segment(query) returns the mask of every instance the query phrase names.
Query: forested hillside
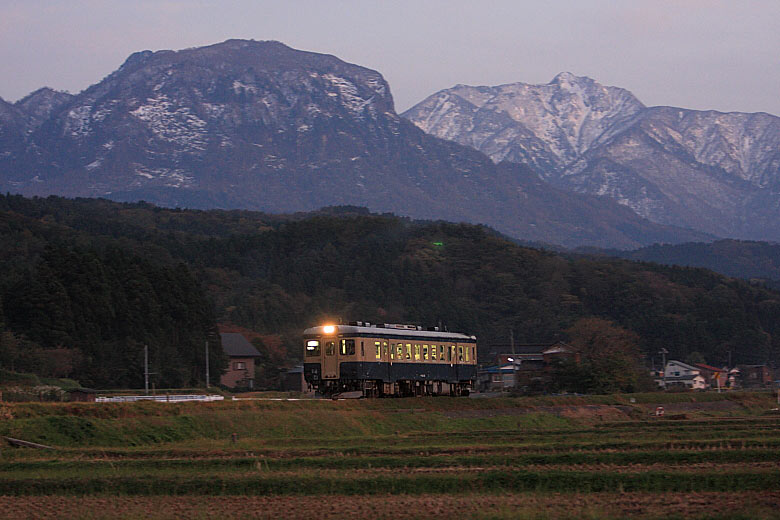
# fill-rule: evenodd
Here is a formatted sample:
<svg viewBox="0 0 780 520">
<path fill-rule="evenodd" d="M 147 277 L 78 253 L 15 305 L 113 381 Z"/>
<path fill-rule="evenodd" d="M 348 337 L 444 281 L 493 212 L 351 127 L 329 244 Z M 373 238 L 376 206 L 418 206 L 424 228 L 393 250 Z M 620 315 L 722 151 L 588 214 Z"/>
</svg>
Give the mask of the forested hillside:
<svg viewBox="0 0 780 520">
<path fill-rule="evenodd" d="M 780 243 L 733 240 L 720 240 L 710 243 L 658 244 L 631 251 L 613 250 L 590 250 L 585 247 L 581 250 L 635 260 L 687 266 L 704 267 L 731 276 L 760 281 L 772 287 L 780 288 Z"/>
<path fill-rule="evenodd" d="M 185 265 L 143 254 L 113 238 L 100 239 L 86 232 L 79 232 L 47 222 L 47 217 L 31 218 L 3 210 L 0 214 L 0 235 L 3 246 L 0 250 L 0 289 L 3 319 L 0 323 L 0 365 L 7 370 L 33 373 L 46 377 L 73 377 L 88 387 L 142 387 L 144 346 L 148 345 L 152 382 L 159 387 L 179 387 L 203 383 L 205 371 L 205 341 L 211 341 L 210 366 L 220 368 L 224 365 L 212 307 L 199 283 Z M 218 383 L 217 371 L 212 380 Z"/>
<path fill-rule="evenodd" d="M 202 342 L 215 325 L 201 290 L 215 307 L 217 321 L 254 330 L 269 344 L 258 345 L 266 354 L 282 345 L 290 365 L 300 358 L 300 331 L 325 319 L 436 324 L 478 335 L 483 357 L 494 343 L 507 343 L 511 329 L 517 342 L 569 340 L 567 333 L 582 318 L 595 317 L 636 334 L 639 348 L 649 357 L 665 346 L 675 358 L 701 357 L 713 364 L 725 363 L 730 352 L 735 363 L 777 362 L 780 351 L 780 293 L 696 268 L 673 267 L 614 259 L 568 256 L 517 246 L 489 229 L 470 225 L 413 221 L 388 215 L 370 215 L 358 208 L 334 208 L 316 213 L 281 217 L 249 212 L 163 210 L 147 204 L 120 204 L 101 200 L 35 199 L 0 197 L 0 239 L 5 244 L 0 255 L 0 288 L 7 331 L 44 349 L 78 349 L 86 362 L 70 374 L 103 385 L 99 355 L 111 356 L 110 371 L 126 370 L 127 382 L 138 378 L 140 345 L 153 337 L 166 359 L 182 358 L 191 369 L 167 377 L 176 381 L 195 381 Z"/>
</svg>

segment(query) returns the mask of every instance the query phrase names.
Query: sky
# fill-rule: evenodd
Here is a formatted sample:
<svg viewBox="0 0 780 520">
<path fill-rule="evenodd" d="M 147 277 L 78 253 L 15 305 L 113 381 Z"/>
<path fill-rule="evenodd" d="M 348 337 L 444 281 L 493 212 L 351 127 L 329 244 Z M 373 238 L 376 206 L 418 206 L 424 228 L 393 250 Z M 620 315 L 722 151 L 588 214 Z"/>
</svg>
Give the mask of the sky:
<svg viewBox="0 0 780 520">
<path fill-rule="evenodd" d="M 780 116 L 780 1 L 776 0 L 413 0 L 286 0 L 282 1 L 250 0 L 0 0 L 0 97 L 12 102 L 43 86 L 77 93 L 111 73 L 133 52 L 141 50 L 181 49 L 215 43 L 231 38 L 277 40 L 298 49 L 337 55 L 341 59 L 377 70 L 388 80 L 399 113 L 437 91 L 457 84 L 492 85 L 515 82 L 546 83 L 562 70 L 593 78 L 600 83 L 629 89 L 645 104 L 726 111 L 767 112 Z"/>
</svg>

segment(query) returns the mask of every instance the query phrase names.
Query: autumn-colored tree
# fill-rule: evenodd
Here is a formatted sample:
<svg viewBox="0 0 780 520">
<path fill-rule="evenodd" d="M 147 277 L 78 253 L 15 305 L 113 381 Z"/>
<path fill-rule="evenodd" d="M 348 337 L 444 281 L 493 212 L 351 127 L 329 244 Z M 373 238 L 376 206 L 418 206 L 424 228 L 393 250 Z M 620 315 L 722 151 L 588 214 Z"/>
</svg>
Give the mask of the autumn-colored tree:
<svg viewBox="0 0 780 520">
<path fill-rule="evenodd" d="M 570 339 L 570 343 L 579 353 L 579 361 L 572 359 L 562 361 L 556 364 L 554 384 L 560 390 L 594 393 L 632 392 L 647 388 L 648 377 L 641 364 L 641 355 L 638 346 L 639 337 L 634 333 L 622 328 L 610 321 L 599 318 L 584 318 L 577 321 L 566 332 Z"/>
</svg>

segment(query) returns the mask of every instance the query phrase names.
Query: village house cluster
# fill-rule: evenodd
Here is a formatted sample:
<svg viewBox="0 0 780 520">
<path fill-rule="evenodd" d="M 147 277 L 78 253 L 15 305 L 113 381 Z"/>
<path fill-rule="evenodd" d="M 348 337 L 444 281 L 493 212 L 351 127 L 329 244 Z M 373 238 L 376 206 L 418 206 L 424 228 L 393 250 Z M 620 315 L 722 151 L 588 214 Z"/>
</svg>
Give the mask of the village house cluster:
<svg viewBox="0 0 780 520">
<path fill-rule="evenodd" d="M 563 342 L 515 345 L 511 347 L 503 345 L 497 347 L 507 350 L 512 349 L 513 353 L 500 353 L 495 355 L 494 362 L 479 369 L 476 384 L 477 390 L 483 392 L 496 392 L 514 390 L 530 392 L 543 391 L 553 382 L 555 362 L 565 359 L 580 363 L 580 354 L 577 349 Z M 658 386 L 667 390 L 750 389 L 771 388 L 775 380 L 780 379 L 780 374 L 773 375 L 773 370 L 766 364 L 739 364 L 732 367 L 717 367 L 701 363 L 691 364 L 676 360 L 669 360 L 662 369 L 649 372 Z"/>
<path fill-rule="evenodd" d="M 478 391 L 485 392 L 507 391 L 511 389 L 517 389 L 529 391 L 542 391 L 552 381 L 554 361 L 566 359 L 580 362 L 580 353 L 573 347 L 561 341 L 553 343 L 523 344 L 511 346 L 512 353 L 501 353 L 497 355 L 495 364 L 483 367 L 478 371 L 476 385 Z"/>
<path fill-rule="evenodd" d="M 677 389 L 700 390 L 714 389 L 763 388 L 771 387 L 773 382 L 772 371 L 767 365 L 762 364 L 758 365 L 740 364 L 731 368 L 725 367 L 720 368 L 701 363 L 690 364 L 675 360 L 669 360 L 662 371 L 653 372 L 654 379 L 658 386 L 665 389 Z"/>
</svg>

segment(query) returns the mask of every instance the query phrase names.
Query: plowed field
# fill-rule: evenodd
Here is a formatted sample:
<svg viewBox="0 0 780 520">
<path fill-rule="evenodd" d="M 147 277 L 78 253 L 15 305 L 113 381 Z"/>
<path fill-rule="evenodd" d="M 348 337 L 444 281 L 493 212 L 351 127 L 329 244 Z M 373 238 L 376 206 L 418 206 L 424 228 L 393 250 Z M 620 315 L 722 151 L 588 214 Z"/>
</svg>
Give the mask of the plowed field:
<svg viewBox="0 0 780 520">
<path fill-rule="evenodd" d="M 506 496 L 484 495 L 453 496 L 448 495 L 394 496 L 331 496 L 326 502 L 320 497 L 127 497 L 0 497 L 0 518 L 17 519 L 49 519 L 74 518 L 96 519 L 111 518 L 139 518 L 162 519 L 187 518 L 217 519 L 234 518 L 285 519 L 324 519 L 365 518 L 411 520 L 422 518 L 476 518 L 480 519 L 541 518 L 623 518 L 627 517 L 662 518 L 775 518 L 780 507 L 780 491 L 758 493 L 672 493 L 514 494 Z"/>
<path fill-rule="evenodd" d="M 645 405 L 619 404 L 620 416 L 594 420 L 587 410 L 604 417 L 604 406 L 586 405 L 576 412 L 577 404 L 532 406 L 524 400 L 395 400 L 388 402 L 241 404 L 201 407 L 196 404 L 174 408 L 164 404 L 114 407 L 10 405 L 14 417 L 0 424 L 0 434 L 53 445 L 52 451 L 3 447 L 0 451 L 0 518 L 309 518 L 313 519 L 514 518 L 701 518 L 780 519 L 780 416 L 771 410 L 771 395 L 727 400 L 724 406 L 685 404 L 686 417 L 650 418 Z M 236 443 L 225 431 L 240 431 Z"/>
</svg>

